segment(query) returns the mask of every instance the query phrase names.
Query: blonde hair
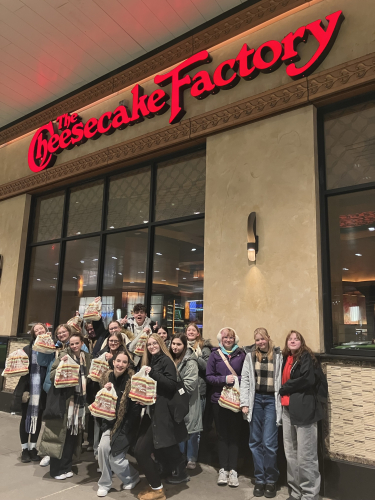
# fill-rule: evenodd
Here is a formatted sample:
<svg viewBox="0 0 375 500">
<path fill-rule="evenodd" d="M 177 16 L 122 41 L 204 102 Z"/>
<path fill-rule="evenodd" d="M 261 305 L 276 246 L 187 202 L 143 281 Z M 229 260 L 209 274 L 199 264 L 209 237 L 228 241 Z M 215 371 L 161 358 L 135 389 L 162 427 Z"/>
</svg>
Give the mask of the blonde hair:
<svg viewBox="0 0 375 500">
<path fill-rule="evenodd" d="M 273 348 L 274 346 L 272 341 L 266 329 L 262 327 L 255 329 L 254 334 L 254 340 L 257 335 L 260 335 L 263 339 L 268 341 L 268 345 L 267 358 L 270 361 L 274 360 L 273 359 Z M 261 362 L 262 359 L 264 354 L 263 355 L 257 347 L 255 352 L 258 361 Z"/>
<path fill-rule="evenodd" d="M 163 340 L 158 334 L 152 333 L 149 337 L 146 344 L 143 354 L 142 358 L 142 362 L 141 366 L 150 366 L 151 359 L 151 355 L 148 350 L 147 345 L 149 339 L 152 338 L 157 342 L 160 347 L 160 350 L 167 356 L 172 360 L 172 361 L 174 365 L 174 361 Z"/>
<path fill-rule="evenodd" d="M 195 350 L 198 346 L 201 348 L 203 347 L 204 343 L 204 341 L 202 337 L 201 332 L 199 328 L 196 323 L 192 322 L 188 324 L 185 329 L 185 334 L 190 326 L 194 328 L 197 332 L 198 333 L 198 337 L 195 340 L 195 342 L 193 347 Z"/>
</svg>

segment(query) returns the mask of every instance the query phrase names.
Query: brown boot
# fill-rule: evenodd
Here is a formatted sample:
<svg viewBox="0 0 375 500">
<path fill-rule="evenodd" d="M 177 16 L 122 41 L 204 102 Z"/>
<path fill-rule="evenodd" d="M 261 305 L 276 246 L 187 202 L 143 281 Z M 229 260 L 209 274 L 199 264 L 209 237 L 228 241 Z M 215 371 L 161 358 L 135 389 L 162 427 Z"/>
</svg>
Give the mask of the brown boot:
<svg viewBox="0 0 375 500">
<path fill-rule="evenodd" d="M 141 492 L 138 496 L 139 500 L 166 500 L 166 496 L 163 488 L 156 490 L 152 490 L 151 487 L 149 491 Z"/>
</svg>

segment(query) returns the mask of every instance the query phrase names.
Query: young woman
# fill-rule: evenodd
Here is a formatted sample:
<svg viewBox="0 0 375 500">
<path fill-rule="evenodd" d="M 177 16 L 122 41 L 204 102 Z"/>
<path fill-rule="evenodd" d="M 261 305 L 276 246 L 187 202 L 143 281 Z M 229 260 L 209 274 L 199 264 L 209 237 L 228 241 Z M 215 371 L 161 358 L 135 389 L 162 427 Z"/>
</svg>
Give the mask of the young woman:
<svg viewBox="0 0 375 500">
<path fill-rule="evenodd" d="M 282 386 L 279 391 L 283 408 L 282 420 L 284 449 L 287 461 L 287 478 L 288 484 L 291 489 L 291 499 L 307 498 L 313 500 L 319 500 L 320 478 L 317 449 L 317 423 L 322 417 L 322 408 L 315 391 L 315 368 L 317 361 L 310 348 L 308 348 L 303 337 L 299 332 L 292 330 L 286 337 L 285 346 L 282 353 L 284 358 L 282 377 Z"/>
<path fill-rule="evenodd" d="M 61 351 L 52 366 L 50 376 L 51 382 L 54 383 L 57 368 L 61 360 L 67 360 L 69 355 L 80 366 L 79 375 L 79 382 L 75 387 L 62 389 L 55 389 L 54 398 L 63 398 L 65 405 L 65 410 L 63 419 L 55 418 L 45 418 L 45 426 L 40 447 L 40 452 L 51 457 L 50 462 L 50 473 L 53 478 L 61 480 L 71 477 L 73 474 L 71 470 L 73 454 L 79 455 L 81 448 L 82 438 L 85 422 L 86 390 L 86 381 L 90 366 L 91 356 L 82 350 L 84 339 L 82 333 L 73 333 L 70 338 L 69 347 Z M 50 409 L 47 404 L 46 412 L 49 413 Z M 54 403 L 53 398 L 50 399 L 52 405 Z"/>
<path fill-rule="evenodd" d="M 276 496 L 276 484 L 279 474 L 277 463 L 278 437 L 278 428 L 281 424 L 281 416 L 282 412 L 279 391 L 281 386 L 282 364 L 282 355 L 279 347 L 274 347 L 266 328 L 257 328 L 254 332 L 255 344 L 248 349 L 241 374 L 240 401 L 242 411 L 250 424 L 250 435 L 249 446 L 253 457 L 255 481 L 254 496 L 272 498 Z"/>
<path fill-rule="evenodd" d="M 158 329 L 156 333 L 162 338 L 166 345 L 168 350 L 170 348 L 171 340 L 171 335 L 170 335 L 168 327 L 165 325 L 161 325 Z"/>
<path fill-rule="evenodd" d="M 140 480 L 138 472 L 131 466 L 126 458 L 126 454 L 137 431 L 141 410 L 141 406 L 130 400 L 129 397 L 131 378 L 135 373 L 129 366 L 129 356 L 123 351 L 119 351 L 114 354 L 113 361 L 114 369 L 104 374 L 101 381 L 101 385 L 110 391 L 113 386 L 117 394 L 116 419 L 111 421 L 102 419 L 102 436 L 100 441 L 98 453 L 99 465 L 102 474 L 98 482 L 98 487 L 97 496 L 102 497 L 106 496 L 112 485 L 112 471 L 116 474 L 123 483 L 123 490 L 129 490 L 135 487 Z"/>
<path fill-rule="evenodd" d="M 213 390 L 211 394 L 211 401 L 213 405 L 213 412 L 215 425 L 218 438 L 218 448 L 220 469 L 217 484 L 222 485 L 230 484 L 228 485 L 234 487 L 239 486 L 237 471 L 239 436 L 241 425 L 241 413 L 236 413 L 228 409 L 221 407 L 218 403 L 222 390 L 225 385 L 233 385 L 235 381 L 235 377 L 227 365 L 228 364 L 237 375 L 239 382 L 241 379 L 241 374 L 242 368 L 246 354 L 238 345 L 239 339 L 235 331 L 231 328 L 225 327 L 219 331 L 217 337 L 219 344 L 219 348 L 214 348 L 207 363 L 206 376 L 207 382 L 213 386 Z"/>
<path fill-rule="evenodd" d="M 43 386 L 43 389 L 47 395 L 51 386 L 50 374 L 52 366 L 58 355 L 61 350 L 66 348 L 69 344 L 69 340 L 72 333 L 72 330 L 70 326 L 66 324 L 61 324 L 55 329 L 54 336 L 55 345 L 57 349 L 55 353 L 50 354 L 37 352 L 37 361 L 39 365 L 46 368 L 46 374 Z M 40 462 L 40 466 L 44 467 L 50 464 L 50 456 L 44 456 Z"/>
<path fill-rule="evenodd" d="M 157 466 L 151 456 L 152 453 L 159 462 L 175 472 L 173 476 L 167 479 L 168 482 L 176 483 L 187 482 L 190 478 L 186 475 L 184 458 L 177 444 L 187 439 L 185 422 L 177 423 L 173 420 L 171 404 L 177 389 L 177 372 L 172 358 L 160 336 L 152 333 L 148 339 L 141 366 L 147 366 L 146 371 L 150 377 L 157 381 L 157 399 L 154 405 L 146 407 L 146 413 L 142 420 L 140 434 L 135 449 L 135 456 L 138 463 L 142 468 L 150 487 L 138 495 L 139 500 L 166 500 L 165 494 Z"/>
<path fill-rule="evenodd" d="M 199 437 L 200 433 L 203 429 L 202 420 L 202 412 L 199 394 L 199 377 L 198 360 L 192 348 L 188 346 L 187 338 L 184 333 L 176 333 L 173 338 L 171 345 L 170 351 L 178 372 L 186 390 L 189 395 L 189 412 L 185 419 L 185 423 L 188 431 L 189 439 L 185 442 L 180 443 L 180 450 L 187 458 L 187 469 L 195 469 L 198 457 Z"/>
<path fill-rule="evenodd" d="M 26 463 L 31 461 L 36 462 L 40 462 L 36 448 L 42 422 L 42 414 L 45 406 L 46 394 L 43 390 L 43 385 L 46 374 L 46 368 L 38 364 L 37 359 L 37 352 L 31 349 L 38 335 L 48 333 L 48 328 L 42 323 L 36 323 L 32 328 L 30 333 L 31 337 L 30 343 L 22 349 L 29 356 L 29 373 L 20 378 L 14 392 L 14 397 L 12 405 L 12 411 L 17 412 L 21 412 L 21 418 L 19 430 L 22 450 L 21 458 L 21 462 Z"/>
<path fill-rule="evenodd" d="M 121 332 L 110 333 L 107 341 L 102 348 L 94 357 L 99 357 L 105 353 L 105 357 L 108 362 L 112 361 L 116 353 L 120 350 L 126 349 Z"/>
<path fill-rule="evenodd" d="M 203 339 L 199 327 L 194 323 L 190 323 L 186 329 L 186 333 L 188 344 L 193 350 L 198 359 L 199 377 L 199 387 L 202 415 L 204 414 L 206 403 L 206 394 L 207 390 L 206 379 L 206 372 L 207 362 L 211 354 L 212 346 L 210 340 Z M 197 453 L 199 448 L 200 434 L 199 435 Z"/>
</svg>

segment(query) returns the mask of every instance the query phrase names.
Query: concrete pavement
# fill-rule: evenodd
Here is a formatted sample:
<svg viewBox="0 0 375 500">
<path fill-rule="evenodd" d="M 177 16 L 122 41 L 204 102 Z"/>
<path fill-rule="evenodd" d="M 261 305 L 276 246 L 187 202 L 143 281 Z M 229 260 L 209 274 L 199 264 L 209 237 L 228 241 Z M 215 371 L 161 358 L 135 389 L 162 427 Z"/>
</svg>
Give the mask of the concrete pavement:
<svg viewBox="0 0 375 500">
<path fill-rule="evenodd" d="M 96 494 L 99 475 L 96 470 L 97 465 L 92 452 L 83 452 L 81 458 L 81 462 L 73 466 L 74 477 L 61 481 L 52 479 L 49 474 L 49 467 L 42 467 L 38 464 L 24 464 L 20 462 L 20 445 L 18 431 L 20 417 L 0 412 L 0 469 L 1 473 L 0 500 L 85 500 L 98 498 Z M 229 497 L 233 500 L 252 500 L 253 496 L 253 487 L 249 478 L 240 476 L 240 486 L 235 489 L 216 486 L 217 472 L 213 467 L 203 465 L 191 472 L 191 481 L 186 484 L 175 486 L 165 484 L 167 497 L 182 500 L 192 500 L 196 498 L 203 500 L 225 500 Z M 125 492 L 121 489 L 121 483 L 118 478 L 114 477 L 113 486 L 106 498 L 113 500 L 132 500 L 136 498 L 140 490 L 145 488 L 146 482 L 143 475 L 142 480 L 134 490 Z M 277 500 L 286 500 L 288 495 L 285 487 L 278 492 Z"/>
</svg>

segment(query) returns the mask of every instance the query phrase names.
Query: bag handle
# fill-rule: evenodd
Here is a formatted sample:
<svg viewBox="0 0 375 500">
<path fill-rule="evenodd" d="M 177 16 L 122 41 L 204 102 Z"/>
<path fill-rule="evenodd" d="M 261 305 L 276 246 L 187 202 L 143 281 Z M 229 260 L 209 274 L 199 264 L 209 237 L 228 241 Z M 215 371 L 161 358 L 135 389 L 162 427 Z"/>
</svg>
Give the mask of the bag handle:
<svg viewBox="0 0 375 500">
<path fill-rule="evenodd" d="M 220 348 L 219 346 L 219 351 L 218 349 L 219 354 L 229 370 L 234 377 L 238 377 L 237 373 L 235 372 L 231 366 L 228 361 L 225 357 Z"/>
</svg>

